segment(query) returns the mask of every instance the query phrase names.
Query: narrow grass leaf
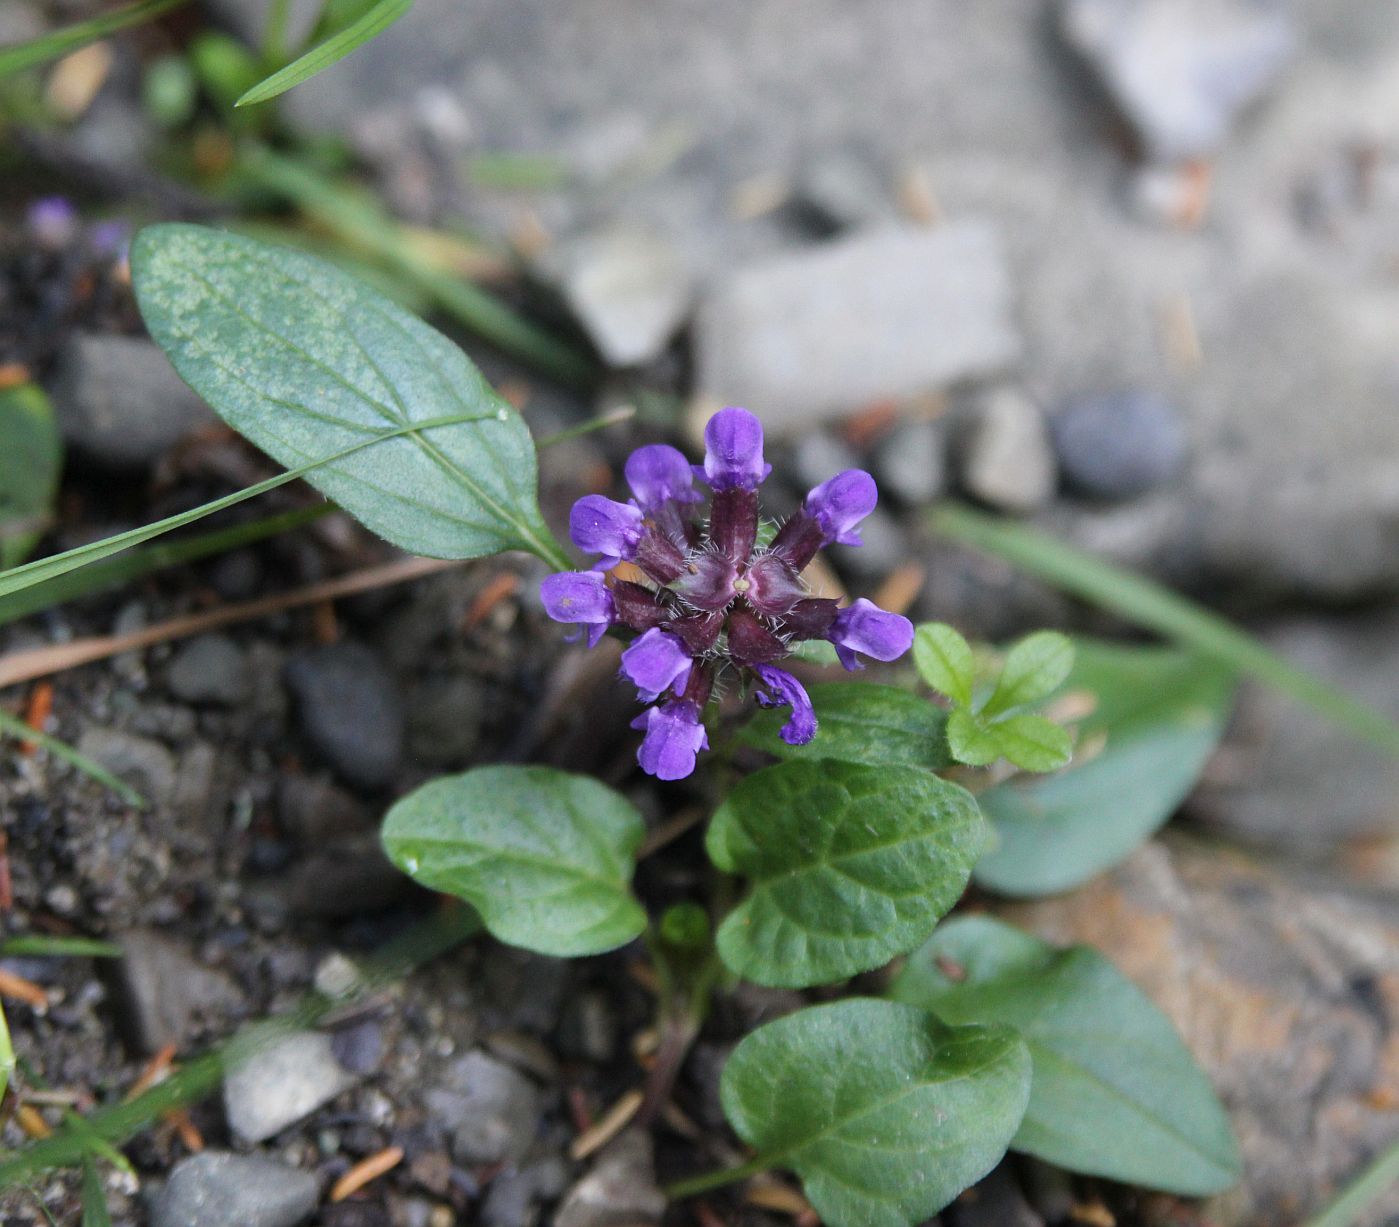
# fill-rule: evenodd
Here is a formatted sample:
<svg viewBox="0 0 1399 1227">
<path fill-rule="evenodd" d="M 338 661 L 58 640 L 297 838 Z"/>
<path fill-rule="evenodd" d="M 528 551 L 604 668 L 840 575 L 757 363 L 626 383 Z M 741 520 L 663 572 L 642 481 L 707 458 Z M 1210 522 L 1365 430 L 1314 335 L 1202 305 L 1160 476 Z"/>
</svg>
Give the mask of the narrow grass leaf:
<svg viewBox="0 0 1399 1227">
<path fill-rule="evenodd" d="M 139 809 L 147 809 L 147 802 L 141 794 L 101 765 L 90 759 L 63 741 L 33 729 L 27 723 L 0 708 L 0 738 L 7 737 L 24 742 L 32 742 L 108 789 L 126 804 Z"/>
<path fill-rule="evenodd" d="M 76 23 L 20 44 L 0 47 L 0 80 L 31 67 L 59 58 L 78 48 L 107 37 L 125 28 L 146 22 L 186 2 L 186 0 L 140 0 L 135 4 Z"/>
<path fill-rule="evenodd" d="M 83 1161 L 83 1176 L 81 1190 L 82 1212 L 82 1227 L 111 1227 L 111 1220 L 101 1179 L 95 1159 L 89 1154 Z"/>
</svg>

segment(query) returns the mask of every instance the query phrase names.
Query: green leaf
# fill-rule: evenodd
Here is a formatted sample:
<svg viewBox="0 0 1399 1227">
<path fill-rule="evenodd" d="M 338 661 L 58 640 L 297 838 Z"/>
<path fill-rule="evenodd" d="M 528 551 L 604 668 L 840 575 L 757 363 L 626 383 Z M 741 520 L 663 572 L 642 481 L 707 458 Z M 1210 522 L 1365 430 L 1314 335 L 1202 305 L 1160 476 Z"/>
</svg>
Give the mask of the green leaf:
<svg viewBox="0 0 1399 1227">
<path fill-rule="evenodd" d="M 2 1008 L 0 1008 L 0 1096 L 4 1095 L 15 1066 L 16 1061 L 7 1021 Z"/>
<path fill-rule="evenodd" d="M 926 1012 L 889 1002 L 853 999 L 802 1010 L 757 1029 L 738 1045 L 723 1072 L 720 1092 L 725 1112 L 737 1133 L 759 1152 L 757 1163 L 791 1169 L 801 1177 L 808 1199 L 830 1227 L 911 1227 L 937 1212 L 998 1163 L 1022 1118 L 1029 1091 L 1029 1058 L 1023 1042 L 1006 1027 L 948 1028 Z"/>
<path fill-rule="evenodd" d="M 101 1179 L 94 1158 L 90 1154 L 84 1158 L 81 1200 L 82 1204 L 82 1227 L 111 1227 L 111 1220 Z"/>
<path fill-rule="evenodd" d="M 0 957 L 12 957 L 33 956 L 51 958 L 59 957 L 120 958 L 123 953 L 122 947 L 114 943 L 83 937 L 69 937 L 41 934 L 27 934 L 16 936 L 0 941 Z"/>
<path fill-rule="evenodd" d="M 923 680 L 935 690 L 949 697 L 960 707 L 971 707 L 976 676 L 976 668 L 973 650 L 961 634 L 945 623 L 924 623 L 917 628 L 913 646 L 914 662 Z"/>
<path fill-rule="evenodd" d="M 1164 1014 L 1098 952 L 1083 946 L 1061 951 L 990 917 L 974 916 L 949 921 L 908 963 L 890 991 L 896 1000 L 931 1010 L 951 1025 L 995 1022 L 1013 1026 L 1028 1044 L 1033 1070 L 1029 1105 L 1012 1147 L 1071 1170 L 1190 1196 L 1217 1194 L 1237 1182 L 1242 1164 L 1227 1118 L 1204 1075 Z M 959 967 L 965 978 L 948 978 Z"/>
<path fill-rule="evenodd" d="M 1046 698 L 1061 685 L 1072 667 L 1073 646 L 1068 637 L 1056 632 L 1044 631 L 1028 635 L 1011 647 L 993 693 L 982 709 L 982 715 L 992 717 Z"/>
<path fill-rule="evenodd" d="M 475 415 L 475 420 L 433 440 L 418 432 L 322 465 L 307 475 L 310 482 L 376 533 L 405 550 L 436 557 L 468 559 L 521 548 L 562 567 L 569 562 L 544 525 L 536 502 L 536 452 L 524 423 L 453 343 L 387 299 L 314 256 L 193 225 L 164 224 L 142 230 L 132 248 L 132 268 L 138 303 L 152 335 L 184 378 L 228 423 L 283 464 L 296 465 L 338 451 L 383 430 L 450 415 Z"/>
<path fill-rule="evenodd" d="M 976 881 L 987 888 L 1015 896 L 1049 894 L 1071 889 L 1124 858 L 1170 817 L 1193 785 L 1221 736 L 1230 710 L 1234 688 L 1232 675 L 1214 663 L 1174 649 L 1124 646 L 1079 640 L 1068 692 L 1089 697 L 1097 706 L 1080 724 L 1078 761 L 1058 775 L 1040 779 L 1015 779 L 984 791 L 978 798 L 996 832 L 999 843 L 975 868 Z"/>
<path fill-rule="evenodd" d="M 1399 755 L 1399 724 L 1315 675 L 1298 668 L 1226 620 L 1158 584 L 1123 568 L 1115 567 L 1033 529 L 955 505 L 943 505 L 932 514 L 933 528 L 950 538 L 1003 559 L 1047 583 L 1156 632 L 1232 670 L 1242 672 L 1288 694 L 1389 752 Z"/>
<path fill-rule="evenodd" d="M 740 742 L 783 758 L 812 760 L 825 759 L 862 764 L 914 766 L 937 772 L 950 764 L 944 733 L 946 714 L 932 704 L 896 687 L 863 683 L 838 682 L 815 684 L 808 690 L 819 722 L 816 737 L 804 746 L 790 746 L 778 734 L 788 715 L 780 709 L 759 710 L 739 733 Z"/>
<path fill-rule="evenodd" d="M 949 715 L 946 730 L 947 741 L 952 757 L 958 762 L 973 766 L 985 766 L 1002 756 L 1001 743 L 989 726 L 976 715 L 966 708 L 958 708 Z"/>
<path fill-rule="evenodd" d="M 545 954 L 565 957 L 595 954 L 626 944 L 645 928 L 645 915 L 629 889 L 636 851 L 645 833 L 641 816 L 624 797 L 594 780 L 544 767 L 490 766 L 431 781 L 395 804 L 384 820 L 381 839 L 391 860 L 422 885 L 466 899 L 478 910 L 487 929 L 501 941 Z"/>
<path fill-rule="evenodd" d="M 34 742 L 54 757 L 69 764 L 76 770 L 88 776 L 112 792 L 125 803 L 137 809 L 147 808 L 147 802 L 140 793 L 97 762 L 87 757 L 65 742 L 34 729 L 21 719 L 0 708 L 0 739 L 9 738 L 24 742 Z"/>
<path fill-rule="evenodd" d="M 1034 715 L 1017 715 L 998 721 L 988 729 L 998 744 L 1000 755 L 1025 771 L 1048 772 L 1060 769 L 1070 761 L 1072 750 L 1072 741 L 1066 729 L 1043 717 Z"/>
<path fill-rule="evenodd" d="M 49 402 L 36 385 L 23 385 L 0 393 L 0 437 L 5 443 L 0 449 L 0 570 L 16 566 L 28 556 L 50 522 L 59 480 L 62 458 L 61 437 Z"/>
<path fill-rule="evenodd" d="M 355 20 L 243 94 L 234 105 L 242 106 L 266 101 L 294 87 L 329 67 L 381 33 L 408 11 L 414 0 L 379 0 Z"/>
<path fill-rule="evenodd" d="M 743 977 L 764 985 L 803 987 L 838 980 L 879 966 L 920 943 L 959 898 L 986 838 L 986 827 L 974 800 L 965 790 L 918 768 L 804 761 L 780 764 L 747 777 L 733 790 L 712 819 L 705 843 L 717 867 L 752 879 L 751 894 L 722 922 L 716 944 L 725 965 Z"/>
<path fill-rule="evenodd" d="M 63 56 L 81 47 L 104 38 L 125 28 L 146 22 L 181 4 L 187 0 L 140 0 L 129 6 L 76 23 L 24 43 L 0 47 L 0 80 L 26 69 Z"/>
</svg>

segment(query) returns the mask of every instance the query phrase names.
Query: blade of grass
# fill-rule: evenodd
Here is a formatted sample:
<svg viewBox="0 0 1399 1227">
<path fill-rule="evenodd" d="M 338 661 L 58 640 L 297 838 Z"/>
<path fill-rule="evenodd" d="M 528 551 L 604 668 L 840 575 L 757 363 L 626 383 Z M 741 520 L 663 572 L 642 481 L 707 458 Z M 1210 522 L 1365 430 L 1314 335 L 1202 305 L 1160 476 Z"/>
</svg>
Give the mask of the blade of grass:
<svg viewBox="0 0 1399 1227">
<path fill-rule="evenodd" d="M 64 742 L 34 729 L 22 720 L 0 708 L 0 738 L 7 737 L 37 744 L 53 755 L 107 788 L 127 804 L 137 809 L 145 809 L 148 803 L 141 794 L 103 767 Z"/>
<path fill-rule="evenodd" d="M 1002 559 L 1061 590 L 1107 610 L 1294 697 L 1373 744 L 1399 756 L 1399 724 L 1318 677 L 1294 665 L 1227 620 L 1151 580 L 1105 562 L 1037 530 L 955 504 L 945 504 L 932 511 L 932 528 L 945 536 Z"/>
<path fill-rule="evenodd" d="M 526 320 L 481 288 L 428 265 L 403 238 L 403 229 L 370 203 L 326 180 L 303 165 L 260 146 L 250 146 L 239 160 L 239 170 L 254 184 L 295 204 L 306 216 L 327 229 L 352 248 L 368 252 L 431 299 L 466 328 L 567 385 L 590 389 L 598 380 L 594 363 L 547 331 Z"/>
<path fill-rule="evenodd" d="M 82 1227 L 111 1227 L 111 1221 L 101 1180 L 96 1163 L 91 1154 L 84 1157 L 81 1199 L 82 1203 Z"/>
<path fill-rule="evenodd" d="M 345 57 L 381 33 L 406 13 L 414 0 L 381 0 L 361 17 L 245 92 L 234 104 L 239 107 L 267 101 L 302 83 Z"/>
<path fill-rule="evenodd" d="M 0 48 L 0 80 L 31 67 L 53 60 L 81 47 L 104 38 L 122 29 L 149 21 L 187 0 L 139 0 L 139 2 L 107 14 L 103 14 L 49 33 L 27 42 Z"/>
<path fill-rule="evenodd" d="M 1366 1170 L 1342 1191 L 1338 1197 L 1320 1213 L 1306 1222 L 1302 1227 L 1351 1227 L 1362 1220 L 1366 1212 L 1377 1199 L 1399 1181 L 1399 1143 L 1395 1143 L 1380 1153 Z"/>
<path fill-rule="evenodd" d="M 64 957 L 119 958 L 123 952 L 119 945 L 91 938 L 54 936 L 37 934 L 14 936 L 0 943 L 0 957 Z"/>
<path fill-rule="evenodd" d="M 129 1101 L 102 1108 L 83 1118 L 84 1131 L 65 1124 L 52 1135 L 0 1160 L 0 1188 L 12 1187 L 52 1168 L 78 1166 L 93 1149 L 93 1137 L 118 1147 L 160 1118 L 164 1111 L 189 1104 L 215 1090 L 227 1072 L 290 1032 L 314 1026 L 335 1007 L 347 1004 L 347 998 L 334 998 L 312 993 L 285 1013 L 245 1031 L 183 1066 L 175 1074 Z M 479 918 L 469 909 L 453 906 L 386 944 L 361 966 L 361 977 L 348 1001 L 363 1000 L 474 935 L 480 928 Z"/>
</svg>

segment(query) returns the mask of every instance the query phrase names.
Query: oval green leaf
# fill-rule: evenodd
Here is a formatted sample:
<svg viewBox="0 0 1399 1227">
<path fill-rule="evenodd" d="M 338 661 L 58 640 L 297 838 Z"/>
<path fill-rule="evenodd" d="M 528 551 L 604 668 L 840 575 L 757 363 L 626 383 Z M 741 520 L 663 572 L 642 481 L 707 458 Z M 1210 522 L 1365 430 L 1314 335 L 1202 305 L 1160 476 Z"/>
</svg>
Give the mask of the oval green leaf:
<svg viewBox="0 0 1399 1227">
<path fill-rule="evenodd" d="M 1028 1052 L 1015 1033 L 1004 1027 L 948 1027 L 926 1012 L 890 1002 L 854 999 L 805 1009 L 759 1028 L 737 1046 L 721 1077 L 721 1103 L 736 1132 L 759 1152 L 758 1161 L 796 1171 L 813 1206 L 830 1227 L 911 1227 L 937 1212 L 998 1163 L 1022 1119 L 1030 1088 Z"/>
<path fill-rule="evenodd" d="M 645 928 L 645 914 L 629 889 L 636 851 L 645 833 L 641 816 L 623 796 L 591 779 L 544 767 L 491 766 L 432 781 L 396 803 L 383 821 L 382 841 L 391 860 L 422 885 L 463 898 L 479 911 L 486 929 L 503 942 L 545 954 L 566 957 L 594 954 L 622 946 Z"/>
<path fill-rule="evenodd" d="M 946 713 L 927 701 L 895 687 L 862 683 L 839 682 L 815 684 L 808 690 L 819 722 L 816 737 L 804 746 L 790 746 L 778 734 L 789 715 L 782 709 L 769 709 L 758 711 L 740 733 L 740 742 L 782 758 L 815 760 L 825 759 L 879 766 L 890 765 L 912 766 L 935 772 L 950 765 L 945 736 Z"/>
<path fill-rule="evenodd" d="M 61 437 L 49 402 L 37 385 L 23 385 L 0 393 L 0 437 L 5 443 L 0 449 L 0 571 L 18 565 L 27 557 L 50 523 L 60 475 L 62 452 Z"/>
<path fill-rule="evenodd" d="M 1192 787 L 1221 736 L 1230 711 L 1234 687 L 1232 676 L 1218 665 L 1173 649 L 1131 647 L 1080 641 L 1067 689 L 1092 695 L 1097 707 L 1079 726 L 1079 761 L 1060 774 L 1042 779 L 1016 779 L 983 792 L 978 797 L 999 838 L 996 847 L 976 866 L 977 883 L 1010 896 L 1033 896 L 1069 890 L 1123 859 L 1168 819 Z"/>
<path fill-rule="evenodd" d="M 880 767 L 826 761 L 782 763 L 741 781 L 714 816 L 705 841 L 711 858 L 720 869 L 751 878 L 751 892 L 718 929 L 717 947 L 724 964 L 740 976 L 767 986 L 804 987 L 839 980 L 880 966 L 922 942 L 961 895 L 986 838 L 986 827 L 975 801 L 966 790 L 919 769 L 901 766 Z"/>
<path fill-rule="evenodd" d="M 1068 731 L 1043 716 L 1023 714 L 1005 718 L 991 725 L 988 731 L 995 739 L 1001 756 L 1023 770 L 1042 773 L 1058 770 L 1071 760 L 1072 742 Z"/>
<path fill-rule="evenodd" d="M 463 424 L 404 435 L 333 459 L 308 473 L 307 480 L 381 536 L 405 550 L 441 558 L 474 558 L 518 547 L 561 567 L 570 565 L 539 516 L 535 448 L 521 417 L 494 392 L 458 347 L 396 304 L 322 260 L 300 252 L 197 226 L 166 223 L 143 230 L 132 247 L 132 268 L 138 302 L 150 332 L 180 374 L 224 420 L 285 466 L 295 467 L 336 455 L 381 433 L 447 417 L 469 416 Z"/>
<path fill-rule="evenodd" d="M 994 691 L 982 710 L 984 716 L 994 716 L 1045 698 L 1056 690 L 1070 673 L 1074 656 L 1073 642 L 1066 636 L 1057 632 L 1041 631 L 1024 637 L 1010 648 Z"/>
<path fill-rule="evenodd" d="M 1028 1045 L 1033 1071 L 1029 1106 L 1011 1147 L 1075 1171 L 1189 1196 L 1212 1195 L 1232 1186 L 1241 1174 L 1241 1162 L 1229 1122 L 1206 1078 L 1168 1020 L 1145 995 L 1098 952 L 1083 946 L 1062 951 L 990 917 L 976 916 L 951 920 L 910 960 L 889 993 L 897 1000 L 932 1011 L 951 1025 L 993 1022 L 1014 1026 Z"/>
<path fill-rule="evenodd" d="M 929 686 L 952 699 L 959 707 L 971 707 L 976 678 L 976 664 L 973 651 L 965 638 L 950 625 L 943 623 L 924 623 L 917 628 L 913 645 L 913 659 L 920 675 Z"/>
</svg>

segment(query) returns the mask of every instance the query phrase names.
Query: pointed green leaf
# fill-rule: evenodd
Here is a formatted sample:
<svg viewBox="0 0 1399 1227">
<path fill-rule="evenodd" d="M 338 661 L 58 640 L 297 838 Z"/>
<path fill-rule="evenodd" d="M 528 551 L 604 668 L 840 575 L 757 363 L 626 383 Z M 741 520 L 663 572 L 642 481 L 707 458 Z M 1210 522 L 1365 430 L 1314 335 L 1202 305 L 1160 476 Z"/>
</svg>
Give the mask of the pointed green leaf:
<svg viewBox="0 0 1399 1227">
<path fill-rule="evenodd" d="M 0 393 L 0 470 L 0 570 L 18 565 L 30 553 L 50 521 L 58 486 L 62 457 L 62 442 L 49 401 L 36 385 L 23 385 Z"/>
<path fill-rule="evenodd" d="M 1072 742 L 1068 731 L 1043 717 L 1034 715 L 1017 715 L 995 722 L 988 730 L 998 744 L 1000 755 L 1021 769 L 1034 772 L 1050 772 L 1060 769 L 1071 760 Z"/>
<path fill-rule="evenodd" d="M 944 623 L 925 623 L 918 627 L 914 638 L 913 653 L 915 664 L 923 680 L 935 690 L 949 697 L 960 707 L 971 707 L 976 674 L 974 653 L 965 638 L 952 627 Z"/>
<path fill-rule="evenodd" d="M 981 792 L 979 800 L 996 831 L 999 843 L 976 867 L 976 879 L 981 885 L 1009 895 L 1039 895 L 1068 890 L 1123 859 L 1170 817 L 1195 782 L 1223 732 L 1235 691 L 1231 674 L 1213 663 L 1173 649 L 1124 646 L 1080 640 L 1068 691 L 1091 696 L 1096 708 L 1079 726 L 1078 761 L 1060 774 L 1042 779 L 1016 779 Z"/>
<path fill-rule="evenodd" d="M 545 954 L 568 957 L 600 953 L 627 943 L 643 931 L 646 916 L 630 891 L 635 853 L 645 833 L 641 816 L 624 797 L 594 780 L 545 767 L 490 766 L 431 781 L 395 804 L 384 820 L 381 839 L 391 860 L 422 885 L 466 899 L 478 910 L 487 929 L 501 941 Z"/>
<path fill-rule="evenodd" d="M 770 1166 L 787 1168 L 801 1176 L 807 1197 L 829 1227 L 913 1227 L 941 1209 L 998 1163 L 1022 1118 L 1029 1091 L 1029 1058 L 1022 1040 L 1003 1027 L 947 1028 L 926 1012 L 889 1002 L 853 999 L 802 1010 L 757 1029 L 738 1045 L 722 1073 L 721 1094 L 724 1110 L 735 1130 Z"/>
<path fill-rule="evenodd" d="M 537 504 L 535 449 L 521 418 L 492 389 L 456 345 L 389 300 L 314 256 L 197 226 L 166 224 L 144 229 L 133 246 L 132 263 L 137 298 L 147 325 L 182 377 L 233 427 L 286 466 L 301 465 L 342 451 L 378 433 L 444 417 L 468 414 L 472 420 L 434 435 L 412 432 L 324 464 L 307 475 L 310 482 L 372 530 L 405 550 L 442 558 L 474 558 L 510 549 L 525 549 L 561 567 L 570 564 L 541 520 Z"/>
<path fill-rule="evenodd" d="M 1045 698 L 1058 689 L 1068 675 L 1073 663 L 1073 644 L 1067 636 L 1052 631 L 1043 631 L 1028 635 L 1010 648 L 994 691 L 982 710 L 984 716 L 994 716 Z"/>
<path fill-rule="evenodd" d="M 832 760 L 873 765 L 907 765 L 937 772 L 950 764 L 944 732 L 946 714 L 929 702 L 896 687 L 871 684 L 869 683 L 816 683 L 809 691 L 818 721 L 816 737 L 804 746 L 790 746 L 778 734 L 789 715 L 782 709 L 758 710 L 739 734 L 739 741 L 782 758 Z"/>
<path fill-rule="evenodd" d="M 406 13 L 414 0 L 379 0 L 349 24 L 335 32 L 292 62 L 251 88 L 238 99 L 235 105 L 240 106 L 267 101 L 309 79 L 351 53 L 381 33 Z"/>
<path fill-rule="evenodd" d="M 111 1227 L 111 1220 L 100 1175 L 94 1157 L 89 1154 L 83 1159 L 82 1200 L 82 1227 Z"/>
<path fill-rule="evenodd" d="M 26 69 L 63 56 L 81 47 L 105 38 L 122 29 L 152 20 L 161 14 L 182 4 L 188 0 L 138 0 L 137 3 L 81 21 L 26 42 L 0 47 L 0 80 Z"/>
<path fill-rule="evenodd" d="M 997 1022 L 1015 1027 L 1028 1045 L 1034 1072 L 1029 1105 L 1012 1147 L 1071 1170 L 1190 1196 L 1215 1194 L 1235 1184 L 1242 1169 L 1229 1122 L 1206 1078 L 1167 1019 L 1148 998 L 1096 951 L 1083 946 L 1061 951 L 994 919 L 978 916 L 949 921 L 909 962 L 890 992 L 896 1000 L 931 1010 L 949 1024 Z M 953 966 L 962 969 L 963 979 L 948 978 Z"/>
<path fill-rule="evenodd" d="M 948 746 L 953 759 L 961 763 L 973 766 L 986 766 L 1001 756 L 1000 743 L 988 725 L 968 709 L 959 707 L 949 715 L 946 728 Z"/>
<path fill-rule="evenodd" d="M 765 985 L 802 987 L 838 980 L 879 966 L 920 943 L 961 895 L 986 837 L 985 824 L 969 792 L 917 768 L 803 761 L 780 764 L 749 776 L 732 791 L 711 822 L 706 841 L 710 857 L 719 868 L 751 878 L 751 894 L 722 922 L 716 943 L 723 962 L 738 975 Z"/>
</svg>

